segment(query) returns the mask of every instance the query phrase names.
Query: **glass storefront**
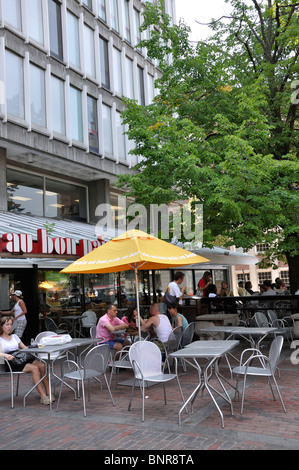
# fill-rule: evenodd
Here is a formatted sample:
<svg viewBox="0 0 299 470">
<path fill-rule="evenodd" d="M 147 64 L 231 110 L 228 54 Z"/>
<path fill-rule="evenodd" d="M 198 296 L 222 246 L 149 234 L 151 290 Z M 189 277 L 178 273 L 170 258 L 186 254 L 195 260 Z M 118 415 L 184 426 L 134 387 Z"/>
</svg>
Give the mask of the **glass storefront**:
<svg viewBox="0 0 299 470">
<path fill-rule="evenodd" d="M 54 180 L 29 173 L 8 168 L 7 171 L 7 184 L 8 206 L 8 211 L 23 214 L 74 220 L 83 222 L 87 220 L 87 191 L 86 187 L 76 185 L 61 181 Z"/>
</svg>

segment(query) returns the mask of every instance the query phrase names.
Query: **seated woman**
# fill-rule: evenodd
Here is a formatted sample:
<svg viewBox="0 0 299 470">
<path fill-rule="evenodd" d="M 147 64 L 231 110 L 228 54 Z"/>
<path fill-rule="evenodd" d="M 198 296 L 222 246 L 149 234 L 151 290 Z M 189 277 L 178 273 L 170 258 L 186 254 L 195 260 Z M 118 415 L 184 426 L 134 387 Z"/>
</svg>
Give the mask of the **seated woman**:
<svg viewBox="0 0 299 470">
<path fill-rule="evenodd" d="M 214 297 L 218 297 L 217 290 L 217 288 L 215 284 L 210 284 L 207 288 L 207 297 L 210 298 Z M 223 311 L 224 309 L 222 303 L 218 301 L 214 301 L 210 303 L 210 307 L 211 311 Z"/>
<path fill-rule="evenodd" d="M 127 313 L 126 315 L 122 317 L 121 321 L 122 321 L 133 328 L 137 328 L 137 320 L 138 314 L 136 305 L 133 305 L 128 307 Z M 144 321 L 140 316 L 140 323 L 141 325 L 145 322 Z"/>
<path fill-rule="evenodd" d="M 12 318 L 5 316 L 0 319 L 0 357 L 4 357 L 8 361 L 13 372 L 16 371 L 20 371 L 32 374 L 33 383 L 36 385 L 45 374 L 46 368 L 44 363 L 37 360 L 32 360 L 24 365 L 20 366 L 15 366 L 12 361 L 13 361 L 14 357 L 11 353 L 18 350 L 27 349 L 27 348 L 16 334 L 11 334 L 12 325 L 13 323 Z M 50 405 L 49 390 L 49 385 L 48 374 L 36 388 L 40 395 L 40 403 L 46 405 Z M 9 370 L 8 366 L 5 361 L 5 366 L 8 372 Z M 52 396 L 51 401 L 55 400 L 54 396 Z"/>
</svg>

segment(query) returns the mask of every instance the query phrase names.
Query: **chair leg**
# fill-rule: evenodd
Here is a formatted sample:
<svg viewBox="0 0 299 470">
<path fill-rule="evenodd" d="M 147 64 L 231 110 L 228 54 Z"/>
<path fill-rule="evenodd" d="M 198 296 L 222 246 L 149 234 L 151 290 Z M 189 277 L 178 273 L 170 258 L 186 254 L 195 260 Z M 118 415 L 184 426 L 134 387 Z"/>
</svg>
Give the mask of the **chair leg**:
<svg viewBox="0 0 299 470">
<path fill-rule="evenodd" d="M 243 387 L 242 394 L 241 409 L 240 414 L 243 414 L 244 404 L 245 395 L 246 381 L 246 375 L 245 373 L 244 378 Z"/>
<path fill-rule="evenodd" d="M 284 412 L 286 413 L 286 409 L 283 401 L 280 392 L 277 382 L 274 376 L 274 373 L 272 376 L 278 395 Z"/>
<path fill-rule="evenodd" d="M 142 422 L 144 422 L 144 408 L 145 402 L 144 404 L 145 398 L 145 387 L 144 380 L 142 380 Z"/>
<path fill-rule="evenodd" d="M 13 374 L 11 374 L 11 381 L 10 379 L 11 385 L 11 408 L 14 408 L 14 383 Z"/>
<path fill-rule="evenodd" d="M 134 382 L 132 387 L 130 401 L 128 407 L 128 411 L 130 411 L 131 407 L 132 400 L 135 386 L 136 379 L 134 379 Z"/>
</svg>

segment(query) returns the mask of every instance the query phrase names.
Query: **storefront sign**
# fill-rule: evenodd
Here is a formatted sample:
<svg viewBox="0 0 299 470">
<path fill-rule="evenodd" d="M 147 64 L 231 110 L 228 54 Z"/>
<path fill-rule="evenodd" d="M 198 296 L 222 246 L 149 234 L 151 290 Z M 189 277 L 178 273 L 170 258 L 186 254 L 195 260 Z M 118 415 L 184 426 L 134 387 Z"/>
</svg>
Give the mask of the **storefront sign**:
<svg viewBox="0 0 299 470">
<path fill-rule="evenodd" d="M 71 256 L 77 256 L 82 257 L 96 248 L 106 242 L 99 237 L 94 242 L 86 239 L 82 239 L 77 243 L 73 238 L 55 237 L 51 238 L 47 233 L 46 229 L 39 229 L 37 232 L 37 240 L 33 240 L 33 235 L 31 234 L 4 233 L 0 239 L 0 253 L 19 254 L 34 254 L 51 255 L 53 254 Z"/>
</svg>

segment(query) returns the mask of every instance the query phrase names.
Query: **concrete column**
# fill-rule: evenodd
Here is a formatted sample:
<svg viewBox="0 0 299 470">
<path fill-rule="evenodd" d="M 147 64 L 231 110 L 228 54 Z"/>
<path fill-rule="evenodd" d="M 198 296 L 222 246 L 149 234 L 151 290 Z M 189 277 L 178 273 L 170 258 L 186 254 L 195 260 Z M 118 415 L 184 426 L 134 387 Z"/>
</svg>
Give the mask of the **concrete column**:
<svg viewBox="0 0 299 470">
<path fill-rule="evenodd" d="M 0 147 L 0 211 L 7 211 L 8 207 L 7 206 L 7 188 L 6 167 L 6 149 Z"/>
<path fill-rule="evenodd" d="M 98 223 L 98 217 L 95 216 L 95 212 L 98 205 L 106 203 L 106 204 L 110 204 L 110 181 L 107 179 L 101 179 L 99 180 L 91 181 L 88 186 L 89 190 L 89 217 L 90 223 Z"/>
</svg>

